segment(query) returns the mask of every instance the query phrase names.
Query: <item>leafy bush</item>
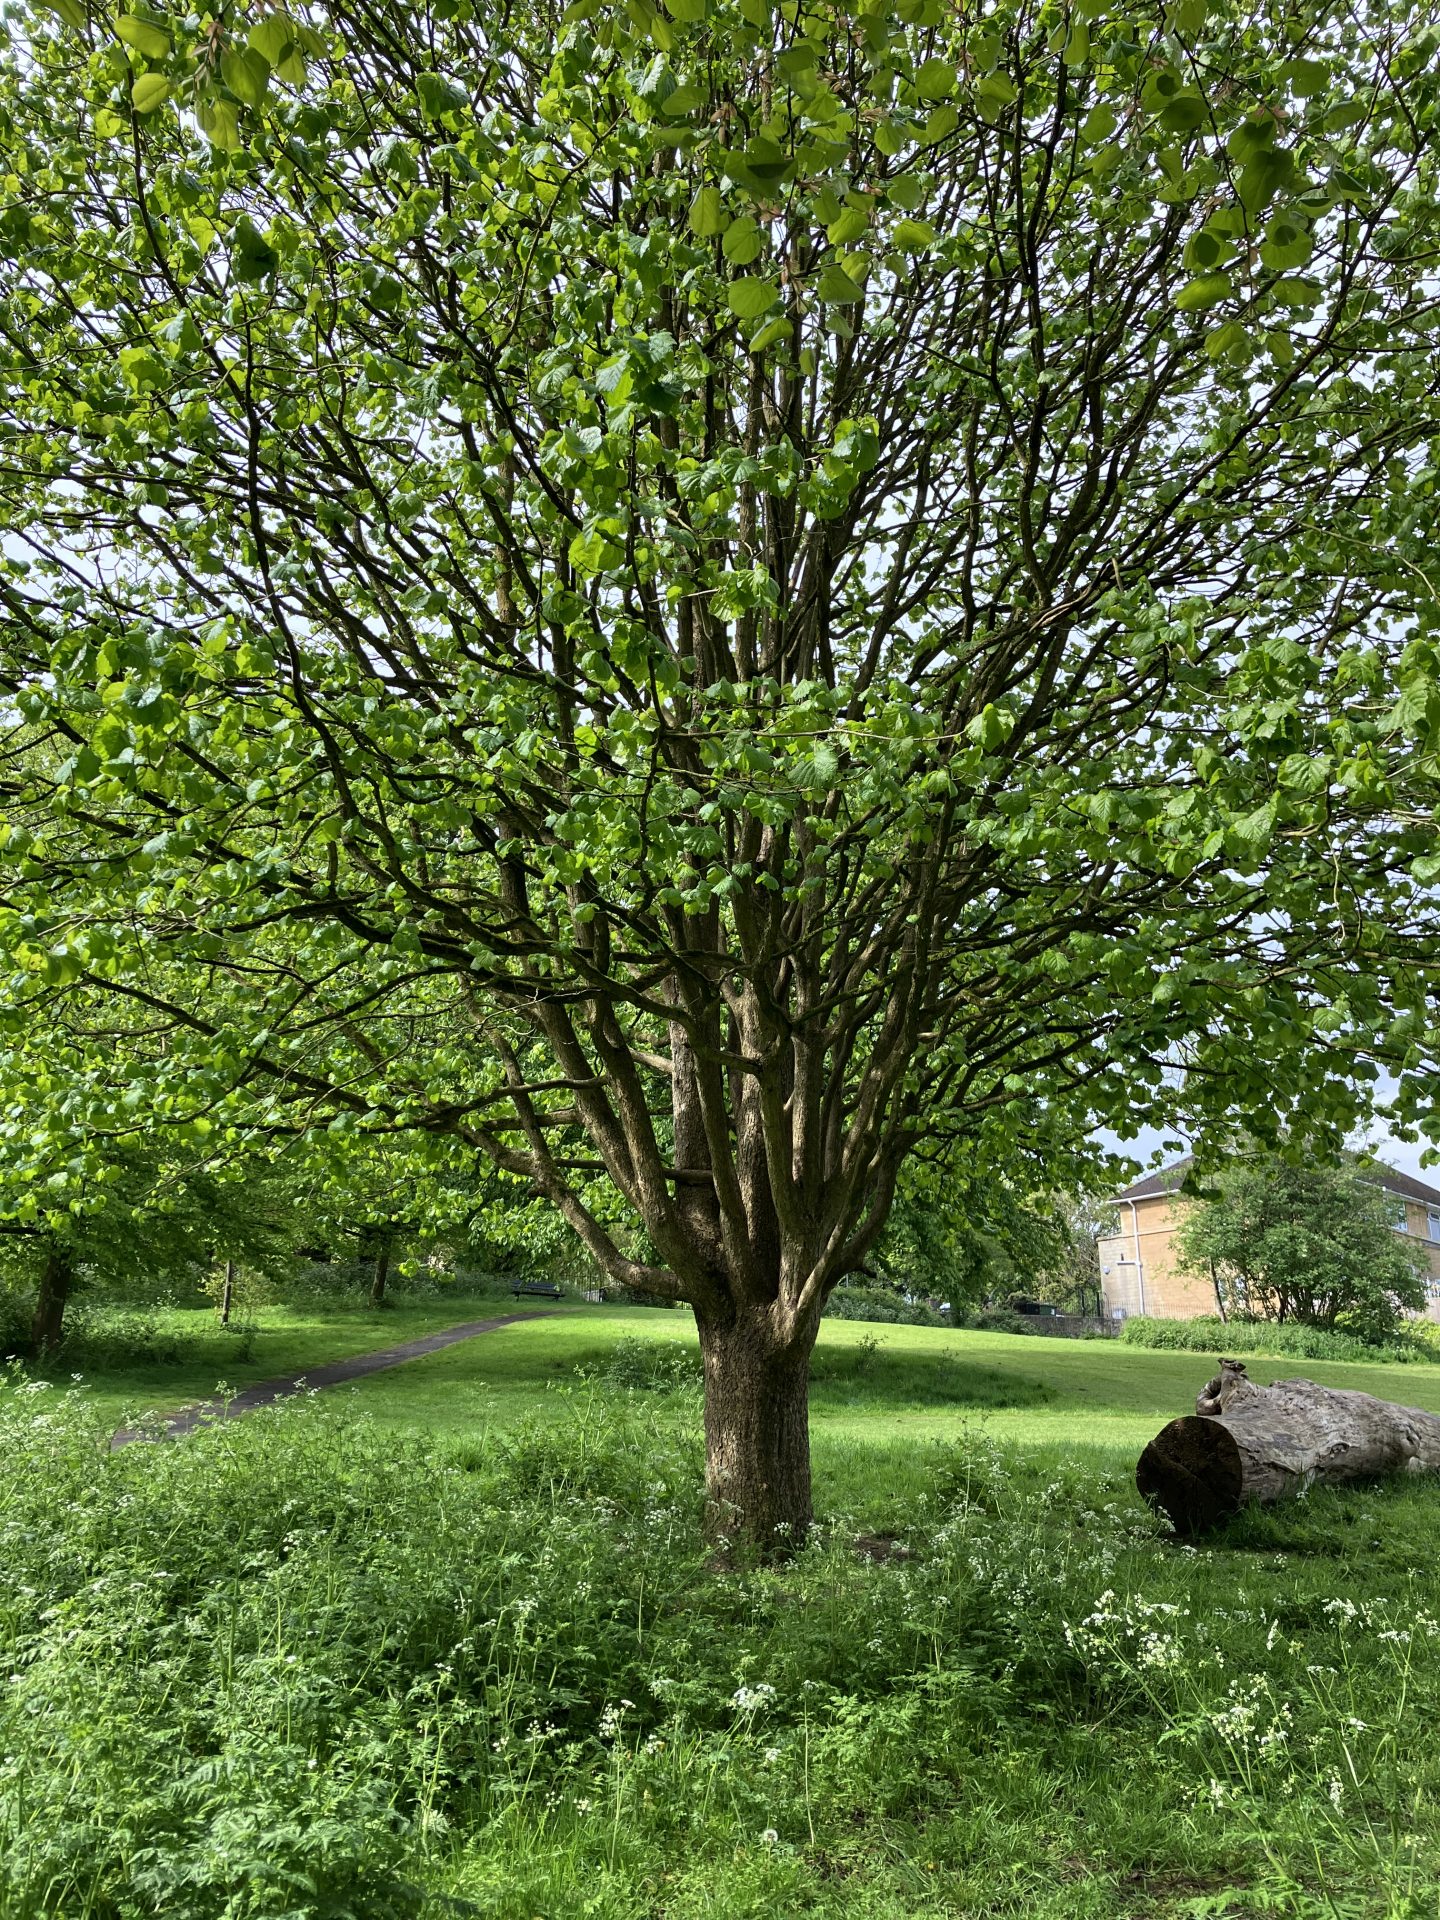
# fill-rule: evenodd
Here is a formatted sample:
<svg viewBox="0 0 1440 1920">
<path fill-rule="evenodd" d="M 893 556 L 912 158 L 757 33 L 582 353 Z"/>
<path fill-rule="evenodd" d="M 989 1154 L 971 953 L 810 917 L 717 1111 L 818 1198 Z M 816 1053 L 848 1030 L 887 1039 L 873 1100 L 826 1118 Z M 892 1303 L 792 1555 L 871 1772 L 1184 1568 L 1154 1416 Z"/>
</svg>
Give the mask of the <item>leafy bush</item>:
<svg viewBox="0 0 1440 1920">
<path fill-rule="evenodd" d="M 579 1370 L 582 1378 L 595 1381 L 604 1386 L 625 1391 L 647 1391 L 663 1393 L 690 1392 L 700 1387 L 702 1372 L 698 1349 L 666 1341 L 659 1342 L 627 1337 L 617 1340 L 598 1367 Z"/>
<path fill-rule="evenodd" d="M 883 1286 L 867 1286 L 845 1283 L 835 1288 L 825 1307 L 826 1314 L 832 1318 L 921 1326 L 945 1326 L 953 1323 L 951 1315 L 941 1314 L 920 1301 L 908 1302 L 899 1292 Z"/>
<path fill-rule="evenodd" d="M 1401 1330 L 1382 1341 L 1370 1342 L 1359 1337 L 1296 1324 L 1235 1320 L 1223 1321 L 1217 1316 L 1202 1316 L 1186 1321 L 1134 1315 L 1121 1324 L 1119 1338 L 1125 1344 L 1146 1348 L 1180 1350 L 1229 1355 L 1254 1353 L 1328 1360 L 1404 1363 L 1440 1361 L 1440 1350 L 1424 1330 Z"/>
</svg>

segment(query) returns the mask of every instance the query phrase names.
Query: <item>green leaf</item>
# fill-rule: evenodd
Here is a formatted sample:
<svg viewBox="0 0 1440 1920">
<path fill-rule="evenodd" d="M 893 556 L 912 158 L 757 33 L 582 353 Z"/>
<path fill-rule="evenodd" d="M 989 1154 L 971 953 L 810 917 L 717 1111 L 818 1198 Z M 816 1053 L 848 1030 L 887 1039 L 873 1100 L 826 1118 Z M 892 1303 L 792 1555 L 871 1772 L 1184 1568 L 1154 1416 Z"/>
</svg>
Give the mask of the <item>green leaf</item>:
<svg viewBox="0 0 1440 1920">
<path fill-rule="evenodd" d="M 1003 743 L 1014 728 L 1014 715 L 988 702 L 979 714 L 967 723 L 964 730 L 966 736 L 981 746 L 984 751 L 990 752 Z"/>
<path fill-rule="evenodd" d="M 1217 273 L 1197 277 L 1181 288 L 1175 297 L 1175 308 L 1182 312 L 1199 311 L 1216 305 L 1230 296 L 1234 289 L 1229 274 Z"/>
<path fill-rule="evenodd" d="M 894 245 L 911 252 L 925 251 L 934 244 L 936 238 L 935 229 L 927 221 L 906 219 L 897 223 L 891 236 Z"/>
<path fill-rule="evenodd" d="M 666 119 L 678 119 L 694 112 L 707 102 L 708 94 L 698 86 L 691 83 L 684 83 L 676 87 L 661 104 L 660 111 Z"/>
<path fill-rule="evenodd" d="M 238 151 L 241 146 L 237 109 L 230 101 L 212 97 L 200 99 L 197 109 L 197 117 L 200 128 L 212 145 L 224 151 Z"/>
<path fill-rule="evenodd" d="M 864 300 L 864 289 L 837 263 L 831 263 L 821 274 L 817 289 L 820 298 L 828 304 L 836 305 L 851 304 Z"/>
<path fill-rule="evenodd" d="M 1236 185 L 1237 195 L 1247 212 L 1254 213 L 1266 206 L 1282 188 L 1293 184 L 1297 173 L 1293 157 L 1288 151 L 1267 149 L 1256 154 L 1255 158 L 1244 166 Z"/>
<path fill-rule="evenodd" d="M 423 110 L 428 118 L 438 121 L 447 113 L 463 113 L 468 109 L 469 99 L 464 89 L 447 76 L 434 72 L 423 72 L 416 76 L 416 89 Z"/>
<path fill-rule="evenodd" d="M 761 327 L 748 342 L 748 351 L 752 354 L 757 354 L 782 340 L 790 339 L 793 331 L 793 323 L 789 316 L 782 314 Z"/>
<path fill-rule="evenodd" d="M 1118 123 L 1115 111 L 1109 103 L 1103 101 L 1098 103 L 1090 110 L 1081 126 L 1080 135 L 1083 144 L 1090 146 L 1101 144 L 1115 132 Z"/>
<path fill-rule="evenodd" d="M 976 86 L 976 96 L 1001 108 L 1007 107 L 1015 102 L 1018 96 L 1016 87 L 1006 74 L 997 70 L 985 75 Z"/>
<path fill-rule="evenodd" d="M 1180 32 L 1190 36 L 1198 35 L 1205 27 L 1207 8 L 1207 0 L 1179 0 L 1174 9 L 1174 23 Z"/>
<path fill-rule="evenodd" d="M 261 234 L 248 214 L 242 214 L 236 222 L 232 239 L 231 270 L 236 280 L 243 284 L 253 284 L 273 273 L 278 265 L 278 254 L 265 235 Z"/>
<path fill-rule="evenodd" d="M 1224 260 L 1230 257 L 1234 250 L 1228 241 L 1209 227 L 1201 229 L 1192 235 L 1185 248 L 1184 265 L 1193 272 L 1204 272 L 1214 269 Z"/>
<path fill-rule="evenodd" d="M 47 10 L 75 29 L 83 30 L 87 23 L 87 16 L 79 0 L 43 0 Z"/>
<path fill-rule="evenodd" d="M 1202 125 L 1208 116 L 1205 100 L 1197 93 L 1186 92 L 1174 96 L 1158 113 L 1159 124 L 1167 131 L 1179 135 L 1190 133 Z"/>
<path fill-rule="evenodd" d="M 926 145 L 934 146 L 950 136 L 959 125 L 959 114 L 955 104 L 947 103 L 936 108 L 928 117 L 922 137 Z"/>
<path fill-rule="evenodd" d="M 826 228 L 827 239 L 836 246 L 845 246 L 858 239 L 868 230 L 870 219 L 869 210 L 846 207 Z"/>
<path fill-rule="evenodd" d="M 722 244 L 722 251 L 726 259 L 736 266 L 748 266 L 759 256 L 763 245 L 763 234 L 757 222 L 751 216 L 740 216 L 726 228 Z"/>
<path fill-rule="evenodd" d="M 1329 70 L 1323 62 L 1307 58 L 1298 58 L 1289 63 L 1286 72 L 1291 89 L 1299 97 L 1311 97 L 1322 92 L 1329 80 Z"/>
<path fill-rule="evenodd" d="M 270 13 L 252 27 L 248 36 L 248 45 L 266 60 L 273 72 L 286 84 L 299 85 L 305 78 L 305 60 L 301 50 L 300 31 L 292 20 L 284 13 Z"/>
<path fill-rule="evenodd" d="M 1299 276 L 1287 276 L 1276 281 L 1269 289 L 1271 297 L 1284 305 L 1294 308 L 1314 307 L 1323 297 L 1321 288 L 1315 283 Z"/>
<path fill-rule="evenodd" d="M 1310 260 L 1314 244 L 1309 232 L 1292 214 L 1280 213 L 1272 218 L 1259 250 L 1261 264 L 1270 271 L 1280 271 L 1302 267 Z"/>
<path fill-rule="evenodd" d="M 1088 25 L 1083 21 L 1077 21 L 1072 30 L 1063 55 L 1064 63 L 1068 66 L 1082 66 L 1088 61 L 1090 52 L 1090 33 Z"/>
<path fill-rule="evenodd" d="M 1207 335 L 1205 341 L 1205 351 L 1210 358 L 1217 361 L 1250 348 L 1251 338 L 1245 327 L 1238 321 L 1231 320 Z"/>
<path fill-rule="evenodd" d="M 170 81 L 163 75 L 156 73 L 147 73 L 136 80 L 131 90 L 131 102 L 136 112 L 143 115 L 151 113 L 160 107 L 172 91 Z"/>
<path fill-rule="evenodd" d="M 710 238 L 724 231 L 727 223 L 722 195 L 717 187 L 705 186 L 697 191 L 688 213 L 687 222 L 692 233 L 701 238 Z"/>
<path fill-rule="evenodd" d="M 115 24 L 116 33 L 121 40 L 148 59 L 161 60 L 169 53 L 171 44 L 170 35 L 159 26 L 132 14 L 120 15 Z"/>
<path fill-rule="evenodd" d="M 924 60 L 915 73 L 915 86 L 920 99 L 927 101 L 939 101 L 947 99 L 955 91 L 956 75 L 954 67 L 948 62 L 937 57 Z"/>
<path fill-rule="evenodd" d="M 667 10 L 675 20 L 683 24 L 696 24 L 705 20 L 707 9 L 707 0 L 664 0 Z"/>
<path fill-rule="evenodd" d="M 251 49 L 230 48 L 221 57 L 221 76 L 226 87 L 245 105 L 258 110 L 263 104 L 268 88 L 270 73 L 269 65 L 260 54 Z"/>
<path fill-rule="evenodd" d="M 797 79 L 814 72 L 823 50 L 817 42 L 807 39 L 801 39 L 785 50 L 776 61 L 776 70 L 787 79 Z"/>
<path fill-rule="evenodd" d="M 779 286 L 768 280 L 751 276 L 734 280 L 727 289 L 727 302 L 731 311 L 742 319 L 754 319 L 767 312 L 780 300 Z"/>
</svg>

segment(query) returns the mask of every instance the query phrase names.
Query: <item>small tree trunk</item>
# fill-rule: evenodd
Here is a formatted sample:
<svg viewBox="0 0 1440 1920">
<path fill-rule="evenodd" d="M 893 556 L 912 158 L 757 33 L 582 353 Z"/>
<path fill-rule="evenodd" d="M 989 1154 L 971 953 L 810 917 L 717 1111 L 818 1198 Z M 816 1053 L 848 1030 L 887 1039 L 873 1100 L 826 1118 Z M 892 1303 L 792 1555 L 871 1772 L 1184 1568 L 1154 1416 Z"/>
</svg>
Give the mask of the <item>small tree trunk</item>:
<svg viewBox="0 0 1440 1920">
<path fill-rule="evenodd" d="M 1248 1379 L 1243 1362 L 1223 1360 L 1220 1373 L 1197 1398 L 1197 1414 L 1172 1421 L 1144 1450 L 1135 1474 L 1139 1492 L 1167 1513 L 1179 1532 L 1196 1533 L 1227 1518 L 1248 1501 L 1269 1503 L 1317 1484 L 1332 1484 L 1408 1471 L 1440 1471 L 1440 1417 L 1356 1391 L 1331 1389 L 1300 1379 L 1262 1387 Z"/>
<path fill-rule="evenodd" d="M 71 1290 L 73 1271 L 68 1250 L 52 1243 L 47 1249 L 38 1287 L 35 1312 L 32 1325 L 32 1343 L 36 1353 L 43 1356 L 53 1354 L 60 1345 L 63 1333 L 64 1310 Z"/>
<path fill-rule="evenodd" d="M 222 1326 L 228 1325 L 230 1320 L 233 1300 L 233 1292 L 235 1276 L 235 1263 L 228 1258 L 225 1263 L 225 1269 L 219 1311 L 219 1321 Z"/>
<path fill-rule="evenodd" d="M 802 1545 L 812 1520 L 808 1408 L 808 1380 L 812 1340 L 779 1349 L 763 1329 L 742 1325 L 713 1327 L 700 1322 L 700 1341 L 704 1371 L 704 1417 L 706 1449 L 707 1534 L 717 1540 L 742 1540 L 765 1559 Z"/>
<path fill-rule="evenodd" d="M 379 1238 L 376 1246 L 368 1304 L 378 1308 L 384 1303 L 391 1247 L 391 1236 L 385 1232 Z"/>
<path fill-rule="evenodd" d="M 1209 1263 L 1218 1316 L 1224 1324 L 1228 1321 L 1228 1313 L 1223 1291 L 1220 1283 L 1216 1261 L 1212 1258 Z"/>
</svg>

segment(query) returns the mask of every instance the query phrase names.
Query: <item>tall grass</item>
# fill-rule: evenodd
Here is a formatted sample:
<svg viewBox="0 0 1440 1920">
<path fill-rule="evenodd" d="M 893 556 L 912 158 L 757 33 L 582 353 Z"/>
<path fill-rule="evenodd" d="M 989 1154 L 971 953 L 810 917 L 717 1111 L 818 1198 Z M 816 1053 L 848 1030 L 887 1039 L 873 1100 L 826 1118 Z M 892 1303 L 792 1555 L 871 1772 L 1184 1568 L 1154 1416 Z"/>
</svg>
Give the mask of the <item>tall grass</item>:
<svg viewBox="0 0 1440 1920">
<path fill-rule="evenodd" d="M 828 1513 L 817 1541 L 781 1572 L 716 1573 L 701 1554 L 699 1435 L 683 1381 L 638 1378 L 635 1355 L 599 1378 L 554 1393 L 550 1417 L 440 1450 L 359 1419 L 344 1398 L 311 1398 L 174 1443 L 110 1453 L 82 1392 L 27 1388 L 0 1403 L 0 1914 L 94 1920 L 173 1914 L 188 1920 L 408 1920 L 429 1914 L 655 1916 L 990 1914 L 1045 1917 L 1224 1912 L 1404 1917 L 1434 1910 L 1440 1635 L 1429 1594 L 1433 1494 L 1415 1486 L 1330 1497 L 1244 1521 L 1215 1551 L 1177 1547 L 1117 1476 L 1027 1464 L 973 1436 L 929 1455 L 925 1487 L 876 1535 Z"/>
</svg>

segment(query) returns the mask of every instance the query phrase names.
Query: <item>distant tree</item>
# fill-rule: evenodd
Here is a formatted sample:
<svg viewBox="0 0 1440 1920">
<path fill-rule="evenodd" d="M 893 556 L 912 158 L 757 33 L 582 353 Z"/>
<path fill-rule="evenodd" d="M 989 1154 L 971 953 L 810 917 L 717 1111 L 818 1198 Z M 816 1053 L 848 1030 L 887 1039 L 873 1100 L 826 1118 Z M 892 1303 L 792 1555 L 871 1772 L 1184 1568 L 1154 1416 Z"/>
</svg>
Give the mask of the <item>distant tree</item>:
<svg viewBox="0 0 1440 1920">
<path fill-rule="evenodd" d="M 1405 1311 L 1420 1311 L 1425 1305 L 1424 1253 L 1392 1227 L 1393 1202 L 1359 1167 L 1301 1166 L 1276 1155 L 1252 1157 L 1222 1173 L 1186 1214 L 1177 1234 L 1183 1262 L 1191 1271 L 1214 1279 L 1220 1303 L 1233 1316 L 1296 1323 L 1376 1337 L 1392 1329 Z"/>
<path fill-rule="evenodd" d="M 1084 1191 L 1051 1195 L 1043 1205 L 1043 1217 L 1050 1230 L 1049 1246 L 1038 1265 L 1031 1285 L 1037 1297 L 1068 1311 L 1097 1317 L 1103 1312 L 1098 1237 L 1105 1231 L 1113 1214 L 1113 1203 Z"/>
</svg>

